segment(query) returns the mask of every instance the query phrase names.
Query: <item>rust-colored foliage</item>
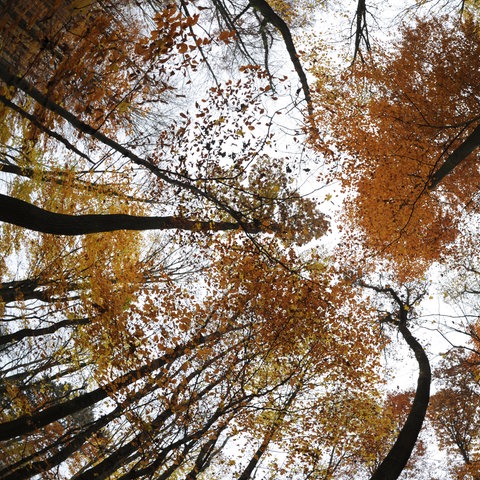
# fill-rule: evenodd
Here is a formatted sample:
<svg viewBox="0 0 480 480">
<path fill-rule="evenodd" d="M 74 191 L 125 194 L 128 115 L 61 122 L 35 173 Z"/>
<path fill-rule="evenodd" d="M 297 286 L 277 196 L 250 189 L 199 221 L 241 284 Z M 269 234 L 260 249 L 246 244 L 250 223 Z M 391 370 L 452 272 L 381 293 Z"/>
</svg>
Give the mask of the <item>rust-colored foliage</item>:
<svg viewBox="0 0 480 480">
<path fill-rule="evenodd" d="M 440 388 L 432 397 L 429 412 L 429 418 L 439 442 L 441 448 L 454 455 L 459 461 L 452 463 L 451 472 L 457 478 L 463 480 L 475 480 L 479 478 L 480 459 L 478 453 L 479 438 L 478 433 L 480 418 L 478 355 L 459 350 L 461 351 L 453 351 L 446 355 L 436 373 L 439 379 Z"/>
<path fill-rule="evenodd" d="M 169 2 L 158 1 L 42 0 L 36 10 L 25 0 L 0 2 L 5 14 L 0 17 L 0 173 L 2 182 L 0 218 L 5 221 L 0 236 L 0 478 L 151 479 L 250 478 L 261 469 L 270 478 L 352 478 L 376 474 L 379 466 L 394 464 L 399 476 L 411 454 L 428 404 L 430 373 L 427 356 L 408 328 L 417 320 L 415 308 L 424 295 L 397 294 L 391 286 L 373 287 L 394 308 L 389 314 L 374 312 L 364 293 L 361 264 L 352 267 L 349 261 L 368 252 L 389 257 L 400 281 L 418 276 L 458 234 L 457 204 L 466 203 L 479 177 L 471 155 L 433 189 L 430 181 L 444 160 L 477 126 L 478 78 L 466 73 L 479 67 L 477 25 L 470 19 L 455 30 L 446 22 L 430 19 L 405 28 L 395 50 L 374 53 L 335 80 L 320 78 L 316 89 L 317 111 L 313 116 L 311 92 L 289 24 L 304 24 L 307 11 L 323 1 Z M 328 222 L 313 198 L 306 198 L 297 184 L 280 120 L 306 99 L 306 121 L 287 130 L 309 132 L 317 149 L 328 156 L 331 177 L 341 178 L 347 199 L 344 227 L 351 230 L 341 256 L 330 258 L 311 245 L 327 232 Z M 409 394 L 380 396 L 382 337 L 378 320 L 400 331 L 421 365 L 415 410 Z M 282 39 L 301 90 L 278 102 L 281 92 L 291 90 L 286 77 L 278 78 L 269 71 L 268 54 L 275 36 Z M 384 463 L 404 423 L 409 425 L 400 460 Z M 359 2 L 360 27 L 366 36 L 366 2 Z M 314 126 L 323 124 L 328 134 L 320 145 L 320 132 Z M 296 132 L 292 144 L 304 141 Z M 255 63 L 260 51 L 264 66 Z M 298 162 L 294 169 L 310 171 Z"/>
<path fill-rule="evenodd" d="M 184 18 L 174 6 L 167 7 L 156 14 L 153 20 L 156 25 L 149 36 L 145 36 L 139 16 L 134 13 L 129 1 L 109 3 L 97 2 L 85 2 L 81 9 L 75 1 L 63 2 L 45 2 L 37 9 L 25 9 L 22 3 L 5 9 L 0 34 L 5 41 L 1 59 L 12 67 L 18 76 L 26 77 L 52 100 L 63 105 L 96 128 L 132 127 L 133 123 L 148 112 L 148 104 L 161 98 L 166 91 L 172 88 L 169 78 L 176 67 L 168 64 L 168 60 L 182 51 L 187 42 L 186 28 L 195 23 L 195 17 Z M 33 113 L 47 125 L 53 126 L 58 120 L 40 105 L 36 105 Z M 36 130 L 32 128 L 31 136 L 36 136 Z"/>
<path fill-rule="evenodd" d="M 479 123 L 478 99 L 480 91 L 477 72 L 480 68 L 480 42 L 477 23 L 468 18 L 456 25 L 445 18 L 433 18 L 425 20 L 417 20 L 414 26 L 404 26 L 400 39 L 384 49 L 375 49 L 362 63 L 358 62 L 336 77 L 328 76 L 321 72 L 317 84 L 318 122 L 328 124 L 328 142 L 319 145 L 330 159 L 332 177 L 341 178 L 347 198 L 345 219 L 351 224 L 352 236 L 378 255 L 392 259 L 396 270 L 403 279 L 416 277 L 434 261 L 442 257 L 446 245 L 453 241 L 458 233 L 459 209 L 470 207 L 478 186 L 479 172 L 476 160 L 479 154 L 473 153 L 467 158 L 432 191 L 429 187 L 432 176 L 451 152 L 455 150 Z"/>
</svg>

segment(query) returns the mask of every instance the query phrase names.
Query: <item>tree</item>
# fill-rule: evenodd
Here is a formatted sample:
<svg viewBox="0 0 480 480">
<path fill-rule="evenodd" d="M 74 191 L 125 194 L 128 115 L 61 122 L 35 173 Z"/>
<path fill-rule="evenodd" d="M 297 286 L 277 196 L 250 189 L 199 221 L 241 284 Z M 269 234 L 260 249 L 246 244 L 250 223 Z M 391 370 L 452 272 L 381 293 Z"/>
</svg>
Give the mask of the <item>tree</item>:
<svg viewBox="0 0 480 480">
<path fill-rule="evenodd" d="M 330 386 L 336 391 L 339 375 L 343 380 L 344 388 L 350 391 L 374 389 L 372 366 L 375 337 L 369 329 L 367 316 L 363 335 L 353 337 L 346 332 L 349 322 L 358 323 L 359 318 L 344 316 L 333 322 L 338 313 L 335 294 L 330 300 L 329 285 L 324 275 L 306 280 L 293 276 L 277 263 L 268 268 L 254 248 L 237 251 L 227 244 L 225 254 L 212 271 L 209 296 L 198 300 L 187 292 L 175 299 L 163 295 L 156 301 L 150 296 L 148 302 L 155 311 L 149 318 L 161 330 L 147 342 L 143 340 L 129 360 L 131 371 L 125 371 L 127 359 L 105 358 L 100 362 L 101 345 L 83 344 L 83 348 L 95 351 L 93 366 L 89 367 L 100 386 L 92 390 L 82 387 L 76 394 L 57 399 L 50 397 L 28 414 L 15 415 L 14 404 L 3 413 L 14 416 L 10 421 L 7 417 L 0 426 L 1 438 L 12 446 L 17 445 L 15 438 L 45 439 L 42 450 L 26 455 L 10 448 L 7 469 L 2 472 L 3 478 L 25 478 L 44 472 L 66 460 L 73 469 L 82 450 L 100 442 L 106 450 L 96 450 L 96 465 L 85 465 L 81 477 L 105 478 L 118 470 L 128 478 L 143 477 L 156 471 L 166 473 L 187 468 L 204 457 L 195 457 L 207 448 L 208 441 L 227 429 L 231 436 L 242 434 L 262 438 L 264 446 L 254 453 L 246 472 L 265 454 L 266 446 L 283 431 L 286 436 L 296 422 L 293 418 L 286 423 L 286 418 L 311 397 L 312 388 L 320 388 L 315 394 L 315 402 L 339 402 L 328 391 Z M 66 421 L 86 408 L 98 407 L 94 420 L 70 428 Z M 129 312 L 133 317 L 140 312 L 146 317 L 148 311 L 144 308 Z M 326 289 L 323 296 L 317 295 L 322 283 Z M 152 361 L 150 349 L 161 355 Z M 121 441 L 113 434 L 123 432 Z M 271 416 L 279 408 L 280 416 Z M 127 325 L 136 324 L 132 318 Z"/>
<path fill-rule="evenodd" d="M 373 51 L 367 20 L 370 7 L 362 0 L 355 4 L 353 67 L 336 83 L 313 52 L 308 57 L 319 83 L 312 89 L 292 33 L 321 2 L 248 1 L 165 4 L 159 1 L 86 2 L 45 0 L 35 12 L 23 1 L 11 7 L 2 2 L 0 73 L 0 174 L 4 183 L 0 194 L 2 318 L 0 322 L 0 439 L 2 446 L 0 478 L 221 478 L 250 478 L 261 470 L 276 478 L 398 478 L 414 457 L 429 400 L 430 366 L 425 351 L 410 329 L 418 321 L 416 307 L 426 293 L 421 276 L 458 236 L 459 218 L 453 206 L 465 201 L 478 173 L 473 166 L 465 189 L 450 181 L 471 161 L 478 143 L 477 85 L 465 75 L 478 61 L 478 38 L 473 14 L 455 30 L 446 22 L 424 19 L 404 28 L 396 51 Z M 302 145 L 305 138 L 333 165 L 342 156 L 341 178 L 349 201 L 343 228 L 351 230 L 343 249 L 321 254 L 313 246 L 329 229 L 315 199 L 305 195 L 293 171 L 310 172 L 303 156 L 289 154 L 285 131 L 295 131 L 290 142 Z M 420 372 L 415 395 L 388 395 L 382 390 L 380 358 L 388 327 L 404 339 L 418 362 Z M 285 76 L 272 74 L 276 38 L 299 87 L 295 95 Z M 304 115 L 291 129 L 293 108 Z M 393 280 L 388 284 L 379 269 L 386 265 Z M 365 297 L 365 286 L 379 295 L 375 301 Z M 426 231 L 432 238 L 419 248 Z M 231 445 L 242 444 L 239 455 Z"/>
<path fill-rule="evenodd" d="M 479 478 L 478 438 L 479 406 L 478 395 L 477 366 L 476 355 L 459 350 L 455 350 L 446 356 L 438 370 L 437 375 L 441 388 L 433 395 L 429 416 L 435 432 L 440 442 L 440 446 L 451 453 L 456 452 L 463 462 L 453 464 L 451 468 L 452 476 L 463 479 L 475 479 Z"/>
<path fill-rule="evenodd" d="M 315 211 L 315 204 L 296 192 L 284 171 L 282 158 L 275 161 L 261 151 L 274 138 L 254 135 L 265 112 L 256 94 L 269 95 L 271 78 L 255 65 L 243 67 L 240 81 L 217 85 L 186 114 L 171 99 L 183 94 L 178 82 L 196 70 L 211 41 L 192 30 L 199 16 L 183 14 L 173 6 L 141 12 L 127 2 L 111 5 L 96 2 L 80 7 L 75 3 L 52 5 L 46 1 L 45 8 L 31 14 L 20 6 L 10 9 L 0 34 L 9 47 L 2 56 L 2 171 L 8 175 L 7 194 L 2 194 L 4 227 L 1 245 L 6 258 L 27 257 L 20 275 L 3 263 L 2 389 L 7 400 L 2 406 L 2 478 L 48 477 L 58 467 L 66 476 L 135 478 L 187 472 L 190 477 L 214 464 L 216 442 L 235 428 L 255 424 L 255 413 L 284 404 L 290 381 L 302 388 L 302 358 L 321 346 L 288 343 L 279 333 L 292 321 L 278 310 L 278 331 L 265 325 L 267 312 L 243 311 L 249 301 L 240 301 L 244 271 L 239 270 L 237 290 L 230 291 L 224 279 L 213 293 L 195 291 L 194 281 L 207 282 L 212 274 L 189 275 L 189 284 L 176 282 L 174 266 L 189 264 L 198 272 L 228 260 L 212 231 L 242 230 L 254 240 L 259 273 L 270 260 L 262 254 L 259 233 L 264 231 L 266 246 L 273 246 L 272 235 L 305 243 L 326 230 L 324 216 Z M 153 255 L 143 255 L 149 238 L 129 230 L 148 227 L 174 232 L 157 238 L 160 243 L 149 248 Z M 278 295 L 289 289 L 281 284 L 290 274 L 273 264 L 273 276 L 282 274 Z M 224 30 L 211 36 L 216 42 L 228 43 L 232 35 Z M 158 121 L 173 105 L 177 118 Z M 308 368 L 319 369 L 321 361 L 319 350 Z M 269 353 L 274 347 L 286 353 L 278 361 Z M 248 250 L 239 255 L 233 241 L 234 265 Z M 318 227 L 305 229 L 305 219 Z M 292 289 L 286 297 L 296 305 Z M 41 233 L 17 228 L 14 223 Z M 195 258 L 182 260 L 189 252 Z"/>
<path fill-rule="evenodd" d="M 285 230 L 285 226 L 273 224 L 269 226 L 263 218 L 255 218 L 250 222 L 243 211 L 233 208 L 213 190 L 199 188 L 194 181 L 182 172 L 185 167 L 181 165 L 181 174 L 167 171 L 159 167 L 154 161 L 142 158 L 81 120 L 76 116 L 48 98 L 25 80 L 14 75 L 6 67 L 0 70 L 0 76 L 7 85 L 19 88 L 45 107 L 67 122 L 81 133 L 87 135 L 124 156 L 133 163 L 143 167 L 160 181 L 168 185 L 188 192 L 198 198 L 209 202 L 218 209 L 233 218 L 236 222 L 224 222 L 193 220 L 171 217 L 138 218 L 130 216 L 111 216 L 107 217 L 87 216 L 76 218 L 58 215 L 33 207 L 18 199 L 9 198 L 3 195 L 1 199 L 5 209 L 2 220 L 35 230 L 59 234 L 77 234 L 124 229 L 134 229 L 138 230 L 156 228 L 163 229 L 178 228 L 192 230 L 225 230 L 242 228 L 248 233 L 258 233 L 263 225 L 268 232 L 269 227 L 276 231 Z M 292 204 L 297 211 L 304 209 L 310 214 L 315 214 L 315 210 L 311 203 L 286 187 L 285 192 L 276 191 L 272 197 L 264 197 L 268 203 Z M 244 166 L 238 160 L 234 172 L 222 172 L 216 165 L 210 166 L 214 173 L 232 176 L 238 182 L 238 175 L 245 174 Z M 314 229 L 312 231 L 313 236 L 323 234 L 325 230 L 325 222 L 322 216 L 317 213 L 317 218 L 312 217 Z M 236 133 L 237 138 L 246 135 L 239 129 Z M 253 129 L 248 118 L 245 123 Z M 194 169 L 203 167 L 201 163 Z M 300 201 L 301 207 L 295 207 Z M 186 159 L 182 155 L 181 162 Z M 247 190 L 247 194 L 254 195 Z"/>
<path fill-rule="evenodd" d="M 409 273 L 412 278 L 423 273 L 431 263 L 445 255 L 445 248 L 459 234 L 460 218 L 457 206 L 475 209 L 475 202 L 470 202 L 476 191 L 478 171 L 475 163 L 478 131 L 478 84 L 469 72 L 478 70 L 479 46 L 476 23 L 471 17 L 458 22 L 443 16 L 417 20 L 414 25 L 406 25 L 402 30 L 400 40 L 382 49 L 377 48 L 363 63 L 357 63 L 336 77 L 320 77 L 317 86 L 318 122 L 327 122 L 331 138 L 329 150 L 345 153 L 340 176 L 349 198 L 345 219 L 351 222 L 358 239 L 376 255 L 390 258 L 399 275 Z M 332 171 L 338 171 L 337 155 L 330 153 Z"/>
<path fill-rule="evenodd" d="M 394 310 L 386 312 L 380 322 L 395 326 L 398 330 L 414 355 L 419 367 L 417 386 L 414 398 L 405 421 L 393 445 L 385 457 L 372 474 L 371 480 L 390 479 L 397 479 L 405 468 L 412 454 L 424 422 L 430 398 L 430 391 L 432 374 L 429 359 L 423 347 L 412 334 L 409 328 L 409 324 L 415 316 L 415 306 L 425 294 L 424 288 L 407 287 L 404 295 L 398 293 L 390 286 L 377 286 L 368 284 L 361 280 L 360 284 L 369 289 L 389 297 Z"/>
</svg>

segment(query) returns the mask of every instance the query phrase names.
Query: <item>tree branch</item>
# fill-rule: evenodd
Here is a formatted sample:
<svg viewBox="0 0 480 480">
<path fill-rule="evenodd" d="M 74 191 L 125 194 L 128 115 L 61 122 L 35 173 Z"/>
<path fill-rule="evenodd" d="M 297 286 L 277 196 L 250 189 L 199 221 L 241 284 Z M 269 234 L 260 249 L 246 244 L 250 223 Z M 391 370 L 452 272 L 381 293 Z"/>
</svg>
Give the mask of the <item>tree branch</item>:
<svg viewBox="0 0 480 480">
<path fill-rule="evenodd" d="M 300 61 L 299 56 L 296 50 L 290 30 L 288 26 L 285 22 L 272 8 L 265 0 L 249 0 L 251 6 L 259 11 L 267 21 L 278 29 L 283 38 L 286 48 L 300 81 L 307 105 L 308 112 L 311 117 L 313 114 L 313 110 L 310 90 L 307 78 Z"/>
<path fill-rule="evenodd" d="M 71 215 L 55 213 L 41 208 L 21 200 L 6 195 L 0 194 L 0 220 L 15 225 L 44 233 L 60 235 L 76 235 L 123 230 L 162 230 L 175 229 L 206 232 L 222 231 L 242 229 L 248 233 L 258 233 L 262 230 L 260 223 L 240 224 L 236 222 L 216 221 L 198 221 L 172 216 L 156 216 L 148 217 L 123 214 L 111 214 Z"/>
<path fill-rule="evenodd" d="M 355 62 L 357 55 L 361 55 L 360 56 L 363 61 L 363 58 L 361 52 L 361 44 L 363 39 L 367 51 L 371 50 L 370 49 L 370 45 L 368 28 L 366 18 L 367 11 L 366 4 L 366 0 L 358 0 L 357 8 L 354 20 L 356 23 L 355 40 L 355 44 L 353 62 Z"/>
<path fill-rule="evenodd" d="M 66 146 L 67 148 L 86 160 L 91 163 L 94 163 L 87 155 L 79 150 L 72 144 L 62 136 L 55 132 L 49 129 L 44 125 L 33 115 L 32 115 L 6 98 L 6 97 L 0 94 L 0 102 L 11 109 L 18 113 L 22 116 L 30 121 L 37 128 L 51 137 L 54 138 Z"/>
<path fill-rule="evenodd" d="M 199 188 L 189 182 L 170 176 L 175 174 L 161 169 L 150 160 L 140 157 L 130 150 L 119 143 L 81 120 L 76 116 L 49 98 L 29 83 L 26 79 L 18 77 L 14 73 L 10 71 L 7 64 L 0 60 L 0 79 L 4 81 L 7 85 L 18 88 L 35 100 L 43 106 L 64 119 L 78 131 L 95 139 L 127 158 L 136 164 L 144 167 L 158 178 L 169 184 L 189 191 L 198 197 L 203 198 L 211 202 L 234 218 L 243 229 L 244 225 L 243 214 L 235 210 L 216 198 L 214 194 Z"/>
</svg>

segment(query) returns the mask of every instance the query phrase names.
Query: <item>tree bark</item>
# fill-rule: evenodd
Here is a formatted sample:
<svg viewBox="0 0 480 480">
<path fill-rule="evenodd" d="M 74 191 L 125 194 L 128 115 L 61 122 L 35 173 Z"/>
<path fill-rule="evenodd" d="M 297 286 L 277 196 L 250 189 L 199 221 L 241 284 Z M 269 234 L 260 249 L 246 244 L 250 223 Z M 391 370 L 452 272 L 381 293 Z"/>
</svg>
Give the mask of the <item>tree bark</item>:
<svg viewBox="0 0 480 480">
<path fill-rule="evenodd" d="M 480 123 L 463 142 L 463 143 L 452 152 L 436 172 L 432 175 L 429 187 L 430 190 L 434 190 L 443 179 L 448 175 L 469 155 L 477 148 L 480 146 Z"/>
<path fill-rule="evenodd" d="M 206 232 L 235 230 L 242 229 L 248 233 L 258 233 L 262 230 L 258 223 L 240 224 L 236 222 L 217 221 L 198 221 L 172 216 L 155 216 L 149 217 L 118 214 L 103 215 L 99 214 L 83 215 L 69 215 L 56 213 L 48 211 L 16 198 L 0 194 L 0 220 L 9 223 L 32 230 L 50 234 L 63 235 L 76 235 L 123 230 L 160 230 L 175 229 Z"/>
<path fill-rule="evenodd" d="M 406 321 L 401 321 L 399 325 L 399 329 L 403 337 L 411 349 L 414 353 L 419 366 L 419 373 L 416 392 L 410 412 L 405 423 L 389 453 L 374 473 L 370 480 L 395 480 L 399 477 L 406 465 L 411 455 L 424 421 L 430 398 L 431 370 L 428 358 L 423 348 L 420 344 L 413 336 L 406 325 Z"/>
</svg>

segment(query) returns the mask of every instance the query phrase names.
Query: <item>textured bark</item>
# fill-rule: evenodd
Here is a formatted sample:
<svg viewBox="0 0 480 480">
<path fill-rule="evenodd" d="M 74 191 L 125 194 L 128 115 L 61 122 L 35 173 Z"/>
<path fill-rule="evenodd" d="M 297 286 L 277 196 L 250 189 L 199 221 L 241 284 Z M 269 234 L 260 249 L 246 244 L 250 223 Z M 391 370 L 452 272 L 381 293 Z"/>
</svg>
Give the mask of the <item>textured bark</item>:
<svg viewBox="0 0 480 480">
<path fill-rule="evenodd" d="M 406 321 L 401 321 L 399 325 L 399 329 L 403 337 L 411 349 L 414 353 L 419 366 L 419 373 L 416 392 L 410 412 L 404 425 L 398 436 L 396 441 L 388 454 L 372 476 L 370 480 L 395 480 L 399 477 L 406 465 L 411 455 L 424 421 L 430 398 L 431 370 L 428 358 L 423 348 L 420 344 L 413 336 L 406 325 Z"/>
</svg>

